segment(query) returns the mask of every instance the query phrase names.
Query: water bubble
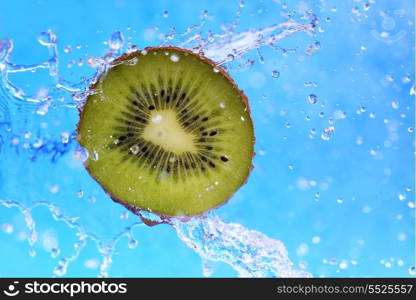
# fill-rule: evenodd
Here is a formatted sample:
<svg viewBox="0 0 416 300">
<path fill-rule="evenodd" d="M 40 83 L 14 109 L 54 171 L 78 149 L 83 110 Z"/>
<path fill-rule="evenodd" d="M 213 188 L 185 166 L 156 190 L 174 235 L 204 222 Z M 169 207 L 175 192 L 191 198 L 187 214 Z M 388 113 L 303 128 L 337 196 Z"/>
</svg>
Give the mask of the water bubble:
<svg viewBox="0 0 416 300">
<path fill-rule="evenodd" d="M 291 170 L 295 169 L 294 168 L 294 166 L 290 164 L 289 166 L 288 164 L 288 169 Z"/>
<path fill-rule="evenodd" d="M 314 196 L 316 202 L 317 201 L 320 199 L 320 192 L 316 192 Z"/>
<path fill-rule="evenodd" d="M 272 77 L 275 78 L 279 78 L 280 76 L 280 72 L 276 70 L 273 70 L 272 73 Z"/>
<path fill-rule="evenodd" d="M 174 54 L 173 53 L 170 57 L 170 60 L 174 62 L 178 62 L 180 59 L 178 55 Z"/>
<path fill-rule="evenodd" d="M 168 11 L 164 11 L 163 14 L 163 15 L 164 18 L 168 18 L 169 16 L 169 15 Z"/>
<path fill-rule="evenodd" d="M 416 266 L 412 266 L 410 267 L 409 267 L 408 271 L 410 275 L 415 276 L 416 276 Z"/>
<path fill-rule="evenodd" d="M 111 36 L 108 42 L 109 48 L 116 51 L 121 49 L 122 46 L 124 41 L 124 36 L 122 32 L 120 31 L 115 31 Z"/>
<path fill-rule="evenodd" d="M 368 11 L 370 9 L 370 5 L 368 2 L 363 5 L 363 9 L 364 11 Z"/>
<path fill-rule="evenodd" d="M 283 125 L 287 128 L 291 128 L 291 124 L 288 122 L 287 122 Z"/>
<path fill-rule="evenodd" d="M 308 97 L 308 102 L 312 104 L 316 104 L 318 101 L 318 97 L 314 94 L 310 94 Z"/>
<path fill-rule="evenodd" d="M 341 198 L 339 198 L 335 201 L 339 204 L 343 204 L 344 202 L 345 201 Z"/>
<path fill-rule="evenodd" d="M 408 127 L 407 131 L 410 133 L 414 132 L 413 131 L 413 128 L 412 127 Z"/>
<path fill-rule="evenodd" d="M 94 150 L 93 152 L 92 159 L 92 160 L 97 161 L 99 160 L 99 156 L 98 152 Z"/>
<path fill-rule="evenodd" d="M 56 35 L 50 30 L 46 31 L 48 32 L 43 32 L 38 36 L 38 40 L 41 45 L 46 46 L 50 46 L 54 44 L 55 44 L 56 40 Z"/>
<path fill-rule="evenodd" d="M 330 17 L 327 17 L 325 20 L 325 22 L 329 23 L 333 21 L 332 20 Z"/>
<path fill-rule="evenodd" d="M 241 8 L 245 7 L 245 2 L 244 1 L 240 1 L 239 6 Z"/>
</svg>

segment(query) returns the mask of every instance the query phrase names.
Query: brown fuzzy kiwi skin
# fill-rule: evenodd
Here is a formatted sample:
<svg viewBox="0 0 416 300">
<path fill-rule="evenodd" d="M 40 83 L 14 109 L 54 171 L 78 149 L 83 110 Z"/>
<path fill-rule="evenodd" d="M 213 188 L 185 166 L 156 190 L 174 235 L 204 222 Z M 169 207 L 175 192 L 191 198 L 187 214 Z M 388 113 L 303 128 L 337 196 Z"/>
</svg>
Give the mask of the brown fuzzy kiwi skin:
<svg viewBox="0 0 416 300">
<path fill-rule="evenodd" d="M 154 212 L 141 208 L 135 206 L 122 201 L 107 191 L 95 178 L 88 166 L 86 162 L 84 162 L 84 166 L 90 175 L 103 189 L 110 198 L 115 202 L 124 206 L 133 213 L 140 217 L 144 224 L 151 226 L 162 224 L 171 224 L 170 219 L 173 218 L 181 218 L 181 221 L 185 221 L 189 220 L 193 217 L 203 217 L 208 213 L 226 204 L 233 195 L 231 195 L 223 202 L 200 214 L 181 216 L 170 216 Z M 172 50 L 192 55 L 204 61 L 218 70 L 220 74 L 226 78 L 231 83 L 233 87 L 238 93 L 245 104 L 245 108 L 248 113 L 251 116 L 251 112 L 248 99 L 242 90 L 240 90 L 234 81 L 222 67 L 210 59 L 200 54 L 195 53 L 190 50 L 172 46 L 165 46 L 161 47 L 147 47 L 143 50 L 148 52 L 155 51 L 167 51 Z M 112 65 L 121 63 L 126 60 L 133 58 L 139 54 L 140 54 L 141 50 L 136 51 L 128 54 L 123 54 L 112 62 Z M 83 106 L 78 108 L 79 114 L 79 121 L 77 125 L 77 139 L 79 143 L 79 133 L 85 104 L 88 102 L 89 95 Z M 149 220 L 142 215 L 140 211 L 147 211 L 159 216 L 161 221 L 157 221 Z M 254 167 L 252 164 L 244 181 L 238 189 L 243 185 L 247 183 L 250 174 Z M 253 136 L 252 151 L 252 160 L 256 154 L 254 153 L 255 136 Z M 94 90 L 99 80 L 99 79 L 88 89 L 90 90 Z M 250 123 L 253 133 L 254 131 L 254 125 L 251 117 L 250 118 Z"/>
</svg>

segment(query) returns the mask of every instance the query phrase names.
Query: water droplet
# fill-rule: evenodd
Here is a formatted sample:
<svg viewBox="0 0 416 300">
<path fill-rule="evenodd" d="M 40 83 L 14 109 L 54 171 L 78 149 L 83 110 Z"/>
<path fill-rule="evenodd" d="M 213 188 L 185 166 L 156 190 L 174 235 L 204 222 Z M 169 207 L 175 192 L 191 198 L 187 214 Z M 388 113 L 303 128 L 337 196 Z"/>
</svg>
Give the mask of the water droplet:
<svg viewBox="0 0 416 300">
<path fill-rule="evenodd" d="M 335 132 L 335 128 L 332 126 L 329 127 L 323 130 L 322 134 L 321 135 L 321 139 L 326 141 L 330 140 L 330 136 Z"/>
<path fill-rule="evenodd" d="M 29 254 L 31 257 L 35 257 L 36 255 L 36 250 L 32 248 L 29 250 Z"/>
<path fill-rule="evenodd" d="M 43 140 L 40 138 L 38 138 L 38 140 L 37 138 L 33 144 L 33 147 L 36 148 L 40 148 L 43 144 Z"/>
<path fill-rule="evenodd" d="M 178 55 L 174 54 L 173 53 L 170 57 L 170 60 L 174 62 L 178 62 L 180 59 Z"/>
<path fill-rule="evenodd" d="M 416 95 L 416 87 L 414 83 L 410 89 L 409 94 L 410 95 L 414 95 L 412 96 Z"/>
<path fill-rule="evenodd" d="M 120 31 L 115 31 L 111 36 L 108 42 L 110 49 L 115 51 L 120 50 L 124 42 L 124 36 L 122 32 Z"/>
<path fill-rule="evenodd" d="M 342 260 L 339 264 L 339 268 L 342 269 L 347 269 L 348 267 L 348 261 L 344 260 Z"/>
<path fill-rule="evenodd" d="M 93 153 L 92 160 L 97 161 L 99 160 L 99 156 L 98 152 L 94 150 Z"/>
<path fill-rule="evenodd" d="M 409 83 L 411 80 L 410 76 L 406 75 L 408 76 L 403 77 L 402 80 L 403 83 Z"/>
<path fill-rule="evenodd" d="M 7 223 L 5 223 L 2 225 L 2 229 L 5 234 L 9 234 L 13 233 L 14 229 L 12 225 Z"/>
<path fill-rule="evenodd" d="M 56 40 L 56 35 L 50 30 L 46 31 L 48 32 L 43 32 L 38 36 L 38 40 L 41 45 L 49 47 L 50 46 L 54 44 L 55 44 Z"/>
<path fill-rule="evenodd" d="M 215 185 L 211 184 L 207 186 L 206 189 L 207 192 L 210 192 L 214 190 L 214 186 Z"/>
<path fill-rule="evenodd" d="M 129 243 L 128 244 L 128 248 L 133 249 L 137 247 L 138 245 L 138 241 L 135 239 L 130 239 Z"/>
<path fill-rule="evenodd" d="M 313 244 L 317 244 L 320 243 L 320 239 L 321 240 L 319 236 L 315 236 L 313 237 L 312 238 L 312 242 Z"/>
<path fill-rule="evenodd" d="M 52 185 L 54 186 L 50 187 L 50 192 L 53 194 L 57 193 L 59 190 L 59 185 Z"/>
<path fill-rule="evenodd" d="M 310 94 L 308 97 L 308 102 L 312 104 L 317 104 L 318 100 L 318 97 L 314 94 Z"/>
<path fill-rule="evenodd" d="M 50 101 L 46 101 L 41 103 L 37 106 L 36 113 L 39 115 L 46 115 L 51 104 Z"/>
<path fill-rule="evenodd" d="M 26 139 L 31 138 L 29 137 L 33 134 L 29 131 L 25 131 L 27 132 L 24 132 L 23 137 Z"/>
<path fill-rule="evenodd" d="M 68 132 L 62 132 L 61 135 L 61 143 L 66 144 L 69 142 L 69 136 Z"/>
<path fill-rule="evenodd" d="M 126 220 L 127 219 L 129 215 L 127 211 L 125 212 L 124 212 L 120 215 L 120 219 L 122 220 Z"/>
<path fill-rule="evenodd" d="M 275 78 L 279 78 L 280 76 L 280 72 L 276 70 L 273 70 L 272 73 L 272 77 Z"/>
<path fill-rule="evenodd" d="M 392 100 L 391 105 L 393 109 L 398 109 L 399 107 L 399 103 L 397 101 L 393 101 Z"/>
<path fill-rule="evenodd" d="M 345 119 L 346 117 L 346 113 L 340 110 L 336 110 L 333 115 L 334 115 L 334 118 L 337 119 Z"/>
<path fill-rule="evenodd" d="M 77 197 L 80 198 L 82 198 L 84 195 L 84 191 L 83 190 L 79 190 L 77 193 Z"/>
<path fill-rule="evenodd" d="M 139 151 L 140 149 L 138 145 L 132 145 L 134 146 L 130 147 L 130 150 L 133 155 L 136 155 Z"/>
<path fill-rule="evenodd" d="M 68 45 L 64 48 L 64 52 L 67 53 L 71 53 L 72 51 L 72 47 L 69 45 Z"/>
<path fill-rule="evenodd" d="M 60 249 L 58 248 L 52 248 L 50 252 L 50 254 L 52 258 L 56 258 L 59 254 L 60 253 Z"/>
</svg>

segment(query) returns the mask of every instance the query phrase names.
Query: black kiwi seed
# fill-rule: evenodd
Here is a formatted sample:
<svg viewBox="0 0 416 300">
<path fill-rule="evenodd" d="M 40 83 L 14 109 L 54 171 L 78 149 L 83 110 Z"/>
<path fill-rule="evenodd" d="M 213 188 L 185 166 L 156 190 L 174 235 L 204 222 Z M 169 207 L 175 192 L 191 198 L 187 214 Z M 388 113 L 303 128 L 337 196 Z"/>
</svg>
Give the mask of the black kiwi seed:
<svg viewBox="0 0 416 300">
<path fill-rule="evenodd" d="M 222 155 L 220 159 L 224 162 L 228 162 L 229 159 L 227 157 L 223 156 Z"/>
<path fill-rule="evenodd" d="M 155 106 L 153 105 L 151 105 L 147 108 L 150 110 L 154 110 L 155 108 Z"/>
</svg>

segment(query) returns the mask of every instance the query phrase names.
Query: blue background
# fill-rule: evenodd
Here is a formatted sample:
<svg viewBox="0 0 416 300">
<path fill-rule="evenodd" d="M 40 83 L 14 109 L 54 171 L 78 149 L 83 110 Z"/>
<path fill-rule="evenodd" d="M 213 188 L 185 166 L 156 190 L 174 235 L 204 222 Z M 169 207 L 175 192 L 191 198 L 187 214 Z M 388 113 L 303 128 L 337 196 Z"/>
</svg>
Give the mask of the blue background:
<svg viewBox="0 0 416 300">
<path fill-rule="evenodd" d="M 409 93 L 414 82 L 414 8 L 411 0 L 385 1 L 288 1 L 288 10 L 298 12 L 310 7 L 320 20 L 316 38 L 300 32 L 282 40 L 278 47 L 293 50 L 288 53 L 266 46 L 259 49 L 265 60 L 262 64 L 255 49 L 228 65 L 230 73 L 250 100 L 256 135 L 255 167 L 248 181 L 227 204 L 215 212 L 225 221 L 239 223 L 284 243 L 296 268 L 304 268 L 314 276 L 381 276 L 411 276 L 408 269 L 415 264 L 414 151 L 414 96 Z M 76 143 L 60 145 L 61 132 L 74 133 L 78 119 L 77 109 L 56 103 L 45 116 L 36 113 L 37 105 L 13 98 L 2 85 L 0 96 L 0 120 L 4 126 L 0 130 L 0 223 L 0 250 L 8 255 L 0 256 L 0 276 L 52 276 L 54 269 L 75 253 L 80 230 L 87 233 L 86 245 L 68 266 L 64 276 L 98 276 L 103 258 L 112 253 L 112 261 L 107 276 L 181 277 L 202 276 L 201 257 L 178 239 L 174 229 L 167 225 L 146 227 L 130 212 L 127 219 L 119 217 L 125 213 L 124 208 L 112 202 L 73 156 L 78 149 Z M 48 50 L 36 41 L 40 33 L 50 29 L 57 35 L 60 63 L 59 76 L 75 83 L 92 76 L 95 71 L 86 64 L 87 57 L 101 57 L 109 50 L 106 41 L 117 30 L 123 32 L 125 40 L 142 48 L 162 43 L 158 33 L 168 33 L 172 25 L 179 32 L 200 21 L 205 9 L 210 16 L 200 31 L 206 36 L 209 30 L 220 34 L 222 25 L 233 23 L 240 1 L 78 1 L 0 1 L 0 39 L 11 39 L 15 45 L 9 61 L 18 64 L 38 64 L 48 59 Z M 235 32 L 260 29 L 284 21 L 280 14 L 283 7 L 274 1 L 247 1 L 241 9 L 241 19 Z M 52 90 L 56 82 L 44 69 L 39 71 L 10 74 L 9 80 L 30 94 L 45 88 Z M 36 228 L 37 238 L 33 245 L 27 242 L 28 231 L 22 209 L 40 201 L 53 204 L 68 218 L 80 217 L 77 222 L 82 228 L 70 226 L 44 205 L 35 206 L 31 212 Z M 237 272 L 225 263 L 212 262 L 213 276 L 236 276 Z M 48 147 L 28 151 L 23 144 L 33 145 L 39 137 Z M 332 125 L 335 129 L 329 140 L 321 139 L 322 132 Z M 256 61 L 250 68 L 240 68 L 239 64 L 251 58 Z M 128 235 L 116 237 L 132 224 L 133 242 Z M 320 42 L 312 56 L 304 53 L 308 46 Z M 70 94 L 58 94 L 64 103 L 71 103 Z M 318 96 L 316 105 L 307 101 L 310 94 Z M 4 201 L 16 201 L 17 206 L 7 207 Z M 274 70 L 281 72 L 278 78 L 271 76 Z M 55 247 L 60 249 L 56 256 L 50 250 Z M 73 50 L 68 54 L 64 50 L 69 44 Z M 23 137 L 26 131 L 32 132 L 30 138 Z M 52 160 L 57 151 L 63 154 Z M 172 44 L 177 45 L 180 41 L 173 39 Z"/>
</svg>

